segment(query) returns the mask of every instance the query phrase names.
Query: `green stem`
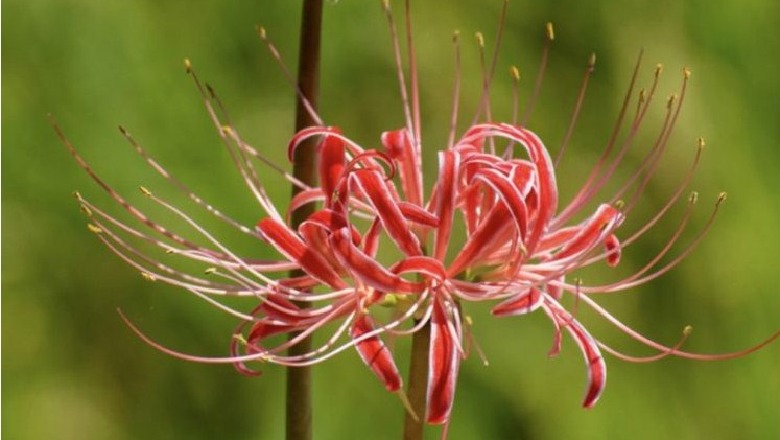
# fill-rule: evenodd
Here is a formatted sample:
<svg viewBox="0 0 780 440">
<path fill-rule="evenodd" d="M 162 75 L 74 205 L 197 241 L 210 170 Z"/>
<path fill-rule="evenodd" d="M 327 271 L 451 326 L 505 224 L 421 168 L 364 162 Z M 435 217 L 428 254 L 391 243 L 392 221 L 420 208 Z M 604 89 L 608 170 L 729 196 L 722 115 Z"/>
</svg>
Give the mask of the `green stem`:
<svg viewBox="0 0 780 440">
<path fill-rule="evenodd" d="M 404 423 L 403 440 L 420 440 L 423 438 L 424 426 L 424 421 L 426 409 L 426 393 L 428 377 L 428 360 L 430 340 L 430 325 L 429 323 L 413 334 L 408 377 L 408 397 L 411 407 L 415 413 L 414 416 L 407 411 L 405 416 Z"/>
<path fill-rule="evenodd" d="M 318 86 L 322 16 L 322 0 L 304 0 L 300 36 L 298 78 L 298 87 L 314 109 L 316 109 Z M 286 400 L 286 440 L 310 440 L 312 436 L 312 392 L 310 367 L 292 367 L 287 369 Z M 315 149 L 314 139 L 298 147 L 293 158 L 293 176 L 304 183 L 313 186 L 317 184 Z M 295 126 L 296 132 L 309 126 L 314 125 L 314 121 L 305 108 L 302 100 L 299 96 L 297 100 Z M 293 212 L 291 218 L 291 225 L 294 230 L 313 212 L 313 205 L 307 205 Z M 313 343 L 310 337 L 289 348 L 288 355 L 293 356 L 309 352 Z M 295 195 L 300 189 L 294 186 L 291 193 Z M 291 276 L 297 276 L 301 273 L 291 273 Z M 302 307 L 306 307 L 305 303 L 298 303 Z M 289 338 L 294 338 L 296 334 L 291 334 Z"/>
</svg>

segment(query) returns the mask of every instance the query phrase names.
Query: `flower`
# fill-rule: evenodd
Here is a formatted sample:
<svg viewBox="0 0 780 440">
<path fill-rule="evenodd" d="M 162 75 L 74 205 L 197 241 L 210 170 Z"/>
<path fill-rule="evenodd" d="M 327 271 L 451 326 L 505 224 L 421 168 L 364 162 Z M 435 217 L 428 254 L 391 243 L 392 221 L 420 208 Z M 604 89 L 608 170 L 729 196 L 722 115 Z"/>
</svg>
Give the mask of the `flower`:
<svg viewBox="0 0 780 440">
<path fill-rule="evenodd" d="M 540 138 L 527 125 L 527 116 L 504 123 L 493 121 L 488 97 L 497 57 L 483 73 L 483 98 L 473 122 L 457 140 L 457 103 L 454 108 L 448 145 L 438 152 L 438 174 L 426 198 L 422 172 L 423 150 L 414 52 L 409 31 L 409 91 L 392 14 L 387 6 L 407 126 L 381 134 L 381 150 L 365 148 L 324 122 L 298 132 L 288 144 L 288 157 L 306 140 L 317 139 L 318 186 L 307 186 L 284 173 L 302 191 L 292 199 L 287 215 L 282 215 L 268 197 L 255 168 L 254 158 L 280 171 L 235 131 L 211 87 L 203 87 L 188 60 L 185 64 L 237 168 L 264 214 L 254 229 L 238 223 L 198 196 L 157 163 L 123 127 L 120 131 L 149 165 L 193 202 L 237 230 L 274 248 L 281 258 L 268 262 L 239 256 L 185 212 L 142 187 L 144 195 L 188 225 L 210 244 L 203 246 L 153 221 L 100 178 L 55 125 L 55 129 L 80 166 L 142 226 L 126 224 L 76 193 L 82 209 L 90 216 L 90 228 L 108 248 L 146 277 L 185 289 L 241 320 L 231 340 L 231 355 L 222 357 L 197 356 L 176 351 L 156 343 L 123 316 L 128 325 L 147 343 L 178 358 L 207 363 L 232 363 L 244 374 L 259 374 L 247 364 L 257 361 L 290 366 L 314 365 L 352 347 L 388 390 L 403 396 L 403 382 L 386 338 L 430 331 L 426 422 L 444 424 L 450 419 L 460 362 L 467 356 L 468 329 L 464 326 L 464 309 L 470 302 L 492 302 L 495 317 L 519 316 L 541 309 L 554 325 L 552 355 L 559 353 L 563 330 L 570 334 L 584 356 L 589 377 L 583 407 L 593 407 L 607 384 L 603 350 L 628 361 L 645 362 L 669 355 L 709 360 L 738 356 L 758 349 L 779 335 L 742 352 L 706 356 L 679 350 L 690 330 L 672 347 L 649 340 L 613 317 L 593 299 L 597 295 L 626 290 L 665 274 L 691 252 L 707 232 L 725 195 L 720 195 L 708 223 L 690 245 L 664 266 L 656 267 L 685 229 L 697 196 L 692 192 L 680 226 L 661 250 L 638 272 L 610 284 L 590 287 L 572 276 L 578 269 L 594 264 L 618 265 L 622 251 L 660 220 L 681 198 L 700 159 L 702 140 L 686 176 L 656 215 L 621 242 L 617 230 L 633 210 L 659 164 L 680 111 L 690 73 L 685 69 L 680 94 L 667 100 L 666 115 L 655 142 L 638 169 L 624 182 L 615 195 L 587 213 L 631 146 L 656 94 L 660 66 L 648 91 L 634 94 L 640 63 L 634 71 L 614 133 L 583 186 L 568 203 L 560 203 L 555 170 L 566 143 L 554 161 Z M 593 337 L 561 299 L 571 294 L 576 304 L 585 304 L 626 334 L 659 352 L 643 358 L 621 354 Z M 299 355 L 286 351 L 318 330 L 332 332 L 323 344 Z M 184 258 L 207 265 L 206 276 L 181 271 L 167 264 L 168 258 Z M 220 296 L 242 296 L 259 303 L 247 314 L 217 301 Z M 290 212 L 313 202 L 317 210 L 295 229 L 288 222 Z M 590 56 L 572 121 L 576 119 L 596 58 Z M 629 104 L 636 98 L 637 111 L 624 138 L 618 141 L 618 129 L 624 124 Z M 164 257 L 144 252 L 139 244 L 146 242 L 164 251 Z M 388 247 L 400 256 L 389 262 Z M 274 56 L 279 54 L 261 31 Z M 527 107 L 530 114 L 539 87 Z M 293 336 L 278 343 L 280 333 Z M 584 220 L 574 224 L 573 217 L 584 215 Z M 548 43 L 553 39 L 552 28 L 548 26 Z M 321 118 L 308 106 L 313 119 Z"/>
</svg>

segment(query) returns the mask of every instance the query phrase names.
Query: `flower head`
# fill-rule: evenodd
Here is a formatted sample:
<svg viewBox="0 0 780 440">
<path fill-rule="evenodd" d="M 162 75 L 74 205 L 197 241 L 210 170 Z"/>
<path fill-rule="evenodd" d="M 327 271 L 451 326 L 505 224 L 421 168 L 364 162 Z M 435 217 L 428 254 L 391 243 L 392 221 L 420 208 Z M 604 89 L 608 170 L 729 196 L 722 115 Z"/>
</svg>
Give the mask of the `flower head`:
<svg viewBox="0 0 780 440">
<path fill-rule="evenodd" d="M 418 88 L 411 34 L 407 27 L 409 75 L 402 66 L 402 52 L 390 11 L 387 7 L 406 122 L 405 127 L 380 134 L 378 148 L 363 147 L 323 121 L 309 105 L 311 116 L 320 124 L 297 132 L 288 145 L 288 157 L 306 140 L 317 139 L 318 186 L 303 185 L 264 157 L 235 131 L 213 90 L 201 83 L 188 60 L 186 65 L 223 142 L 263 214 L 255 227 L 240 224 L 202 199 L 149 156 L 125 129 L 120 131 L 149 165 L 197 205 L 242 233 L 277 250 L 279 259 L 267 261 L 238 255 L 179 208 L 143 188 L 144 195 L 195 230 L 208 245 L 201 245 L 154 221 L 103 181 L 54 126 L 81 167 L 139 223 L 125 224 L 77 194 L 78 201 L 90 218 L 90 228 L 111 250 L 149 279 L 162 281 L 187 290 L 241 320 L 231 340 L 231 355 L 222 357 L 194 356 L 160 346 L 126 320 L 142 339 L 169 354 L 192 361 L 233 364 L 243 373 L 258 374 L 249 364 L 258 361 L 298 367 L 322 362 L 352 347 L 388 390 L 402 395 L 403 383 L 387 339 L 430 330 L 426 421 L 433 424 L 449 421 L 460 362 L 467 356 L 470 334 L 464 324 L 464 311 L 470 302 L 491 302 L 495 317 L 516 316 L 542 310 L 554 325 L 552 355 L 559 352 L 564 330 L 576 341 L 586 361 L 588 383 L 583 406 L 593 407 L 605 387 L 606 371 L 602 350 L 629 361 L 650 361 L 670 354 L 699 359 L 719 359 L 751 352 L 778 336 L 743 352 L 720 355 L 702 355 L 680 351 L 680 343 L 670 346 L 651 341 L 613 317 L 593 299 L 598 295 L 626 290 L 665 274 L 691 252 L 708 230 L 725 195 L 719 196 L 709 222 L 687 247 L 666 265 L 657 266 L 684 230 L 697 198 L 693 192 L 678 229 L 652 259 L 636 273 L 607 285 L 585 285 L 572 274 L 591 264 L 618 265 L 622 251 L 660 220 L 682 197 L 700 158 L 704 141 L 700 141 L 689 170 L 662 208 L 634 232 L 624 233 L 618 228 L 632 212 L 656 170 L 682 106 L 690 73 L 685 69 L 679 96 L 668 98 L 664 122 L 640 166 L 623 182 L 616 194 L 603 200 L 601 192 L 634 142 L 655 95 L 661 68 L 657 68 L 649 91 L 634 92 L 641 66 L 638 60 L 612 137 L 580 190 L 565 202 L 559 195 L 555 170 L 573 129 L 596 58 L 589 58 L 569 130 L 555 160 L 527 122 L 542 81 L 538 82 L 521 120 L 516 111 L 508 123 L 494 121 L 488 97 L 497 59 L 483 64 L 482 99 L 472 124 L 458 137 L 458 94 L 460 78 L 456 76 L 451 129 L 448 144 L 437 152 L 438 172 L 429 191 L 425 190 L 422 162 L 428 151 L 421 138 Z M 643 359 L 618 353 L 592 336 L 562 300 L 567 295 L 589 307 L 621 331 L 659 352 Z M 275 168 L 301 189 L 283 216 L 268 197 L 255 167 L 258 163 Z M 323 344 L 301 354 L 287 354 L 287 350 L 314 332 L 331 332 Z M 184 272 L 165 263 L 174 257 L 204 263 L 206 276 Z M 218 302 L 221 296 L 242 296 L 258 304 L 246 313 Z M 315 212 L 294 229 L 288 221 L 289 213 L 306 204 L 316 204 Z M 142 252 L 140 242 L 159 247 L 163 256 Z M 544 70 L 553 28 L 549 25 L 540 77 Z M 261 30 L 260 35 L 277 58 L 279 54 Z M 632 118 L 627 110 L 633 102 L 637 110 Z M 274 335 L 294 335 L 280 343 Z M 618 137 L 621 126 L 628 125 L 628 132 Z M 503 13 L 496 48 L 503 28 Z"/>
</svg>

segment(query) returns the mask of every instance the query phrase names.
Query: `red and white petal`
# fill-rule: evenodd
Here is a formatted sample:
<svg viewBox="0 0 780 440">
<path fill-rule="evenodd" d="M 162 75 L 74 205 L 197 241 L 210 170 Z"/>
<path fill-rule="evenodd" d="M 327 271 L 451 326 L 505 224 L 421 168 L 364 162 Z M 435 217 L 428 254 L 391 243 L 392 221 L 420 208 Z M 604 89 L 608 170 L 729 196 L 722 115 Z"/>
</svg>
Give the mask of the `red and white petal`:
<svg viewBox="0 0 780 440">
<path fill-rule="evenodd" d="M 494 307 L 491 311 L 492 315 L 497 316 L 517 316 L 527 314 L 535 310 L 541 306 L 543 301 L 543 297 L 541 291 L 535 287 L 531 287 L 523 292 L 510 298 Z"/>
<path fill-rule="evenodd" d="M 585 397 L 583 403 L 583 407 L 588 408 L 592 408 L 600 397 L 606 385 L 606 365 L 599 349 L 597 342 L 584 327 L 556 302 L 551 301 L 547 301 L 546 304 L 551 309 L 552 313 L 559 322 L 561 326 L 565 327 L 579 347 L 583 355 L 586 365 L 588 373 L 588 383 Z"/>
<path fill-rule="evenodd" d="M 369 286 L 383 292 L 412 293 L 420 293 L 424 288 L 424 284 L 410 282 L 387 270 L 377 261 L 364 253 L 352 242 L 349 231 L 345 228 L 333 233 L 330 237 L 330 242 L 337 257 L 345 268 L 351 272 L 353 276 Z"/>
<path fill-rule="evenodd" d="M 393 198 L 391 193 L 387 187 L 381 174 L 377 170 L 361 169 L 353 172 L 351 181 L 355 183 L 360 191 L 372 205 L 381 221 L 384 229 L 401 251 L 410 256 L 422 255 L 419 241 L 411 230 L 398 205 Z"/>
<path fill-rule="evenodd" d="M 397 392 L 402 386 L 402 379 L 390 351 L 385 345 L 379 337 L 375 335 L 361 340 L 356 343 L 356 348 L 362 360 L 384 384 L 387 390 L 391 392 Z M 369 316 L 360 314 L 356 319 L 350 331 L 350 335 L 354 341 L 362 336 L 374 330 L 374 324 Z"/>
<path fill-rule="evenodd" d="M 266 241 L 289 259 L 298 263 L 305 273 L 338 290 L 348 286 L 340 277 L 321 254 L 309 248 L 302 239 L 285 225 L 271 218 L 264 218 L 258 223 L 257 228 Z"/>
<path fill-rule="evenodd" d="M 429 373 L 427 391 L 427 412 L 426 421 L 431 424 L 442 424 L 448 421 L 453 406 L 456 383 L 460 360 L 460 354 L 457 347 L 457 335 L 452 334 L 452 328 L 448 323 L 448 318 L 441 299 L 433 300 L 433 307 L 430 325 L 431 336 L 429 354 Z"/>
<path fill-rule="evenodd" d="M 388 155 L 396 161 L 400 163 L 400 178 L 405 197 L 407 201 L 418 206 L 422 206 L 422 165 L 405 129 L 385 132 L 381 134 L 381 141 L 383 145 L 388 151 Z"/>
</svg>

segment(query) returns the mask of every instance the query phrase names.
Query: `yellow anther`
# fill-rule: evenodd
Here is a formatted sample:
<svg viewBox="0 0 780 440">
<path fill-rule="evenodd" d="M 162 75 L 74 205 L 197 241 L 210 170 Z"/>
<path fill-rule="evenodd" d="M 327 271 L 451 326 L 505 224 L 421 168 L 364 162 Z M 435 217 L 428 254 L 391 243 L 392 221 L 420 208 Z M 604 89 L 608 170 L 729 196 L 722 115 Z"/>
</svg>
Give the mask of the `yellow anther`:
<svg viewBox="0 0 780 440">
<path fill-rule="evenodd" d="M 656 66 L 655 75 L 656 77 L 660 75 L 662 73 L 663 69 L 663 64 L 659 63 Z"/>
<path fill-rule="evenodd" d="M 211 268 L 208 268 L 203 272 L 207 275 L 215 274 L 217 271 L 217 269 L 213 267 L 209 267 Z"/>
<path fill-rule="evenodd" d="M 264 27 L 262 26 L 257 26 L 256 30 L 257 30 L 258 35 L 262 40 L 266 40 L 266 31 Z"/>
<path fill-rule="evenodd" d="M 686 336 L 690 335 L 693 329 L 691 325 L 686 325 L 683 330 L 683 334 Z"/>
<path fill-rule="evenodd" d="M 547 22 L 546 25 L 546 33 L 547 39 L 551 41 L 554 40 L 554 30 L 553 23 L 551 22 Z"/>
<path fill-rule="evenodd" d="M 691 72 L 689 68 L 685 67 L 683 69 L 684 78 L 686 79 L 690 78 Z"/>
<path fill-rule="evenodd" d="M 90 232 L 92 232 L 96 234 L 100 234 L 104 232 L 103 229 L 96 225 L 90 223 L 87 226 Z"/>
<path fill-rule="evenodd" d="M 725 192 L 720 192 L 718 196 L 717 204 L 719 204 L 723 202 L 727 199 L 727 193 Z"/>
<path fill-rule="evenodd" d="M 151 197 L 152 195 L 151 191 L 150 191 L 146 188 L 143 186 L 139 186 L 139 190 L 140 190 L 142 194 L 148 197 Z"/>
<path fill-rule="evenodd" d="M 189 58 L 185 58 L 184 60 L 184 64 L 186 72 L 189 73 L 192 71 L 192 66 L 191 62 Z"/>
<path fill-rule="evenodd" d="M 705 141 L 703 137 L 699 137 L 697 140 L 698 147 L 699 149 L 703 149 L 706 145 Z"/>
<path fill-rule="evenodd" d="M 510 73 L 516 82 L 520 80 L 520 73 L 519 69 L 515 66 L 514 65 L 510 67 Z"/>
<path fill-rule="evenodd" d="M 596 56 L 595 52 L 592 52 L 590 55 L 588 62 L 588 66 L 591 68 L 593 68 L 595 66 L 596 62 Z"/>
<path fill-rule="evenodd" d="M 147 281 L 153 282 L 156 281 L 156 277 L 153 275 L 147 272 L 141 272 L 141 276 Z"/>
<path fill-rule="evenodd" d="M 484 47 L 484 38 L 482 33 L 478 31 L 478 32 L 475 33 L 475 37 L 479 46 L 482 47 Z"/>
<path fill-rule="evenodd" d="M 690 204 L 694 204 L 697 203 L 699 195 L 698 192 L 694 191 L 689 195 L 689 202 Z"/>
<path fill-rule="evenodd" d="M 83 213 L 89 217 L 92 217 L 93 215 L 93 214 L 90 208 L 87 206 L 83 204 L 79 206 L 81 207 L 80 208 Z"/>
<path fill-rule="evenodd" d="M 242 345 L 246 345 L 247 343 L 246 339 L 245 338 L 242 333 L 234 333 L 232 336 L 233 339 L 237 341 Z"/>
</svg>

